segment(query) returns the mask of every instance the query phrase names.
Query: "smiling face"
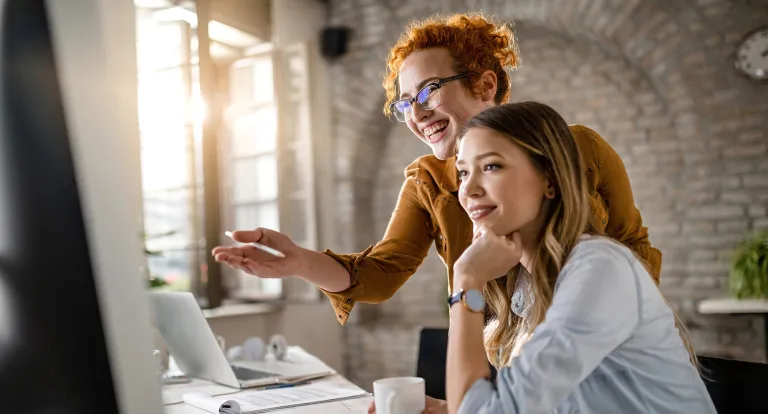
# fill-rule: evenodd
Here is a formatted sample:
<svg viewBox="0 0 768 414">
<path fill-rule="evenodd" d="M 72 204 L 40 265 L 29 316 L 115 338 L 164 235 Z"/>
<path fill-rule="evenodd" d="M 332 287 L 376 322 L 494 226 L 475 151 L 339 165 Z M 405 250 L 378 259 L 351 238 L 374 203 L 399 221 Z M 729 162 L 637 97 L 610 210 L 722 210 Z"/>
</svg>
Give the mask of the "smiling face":
<svg viewBox="0 0 768 414">
<path fill-rule="evenodd" d="M 440 93 L 440 105 L 430 110 L 423 110 L 418 104 L 414 103 L 412 115 L 407 121 L 408 128 L 432 149 L 433 154 L 439 159 L 446 159 L 455 155 L 455 143 L 464 124 L 473 116 L 494 105 L 493 101 L 480 97 L 473 97 L 462 85 L 462 80 L 455 80 L 442 85 L 436 93 Z M 399 72 L 399 81 L 400 99 L 414 97 L 423 88 L 432 82 L 457 75 L 453 68 L 453 60 L 447 49 L 441 47 L 413 52 L 404 60 Z"/>
<path fill-rule="evenodd" d="M 540 233 L 545 217 L 544 201 L 548 198 L 549 181 L 545 176 L 533 163 L 526 151 L 498 132 L 485 128 L 471 128 L 460 142 L 456 165 L 461 179 L 459 198 L 461 205 L 468 213 L 475 227 L 484 226 L 497 235 L 508 235 L 516 231 L 520 232 L 525 242 L 531 242 Z"/>
</svg>

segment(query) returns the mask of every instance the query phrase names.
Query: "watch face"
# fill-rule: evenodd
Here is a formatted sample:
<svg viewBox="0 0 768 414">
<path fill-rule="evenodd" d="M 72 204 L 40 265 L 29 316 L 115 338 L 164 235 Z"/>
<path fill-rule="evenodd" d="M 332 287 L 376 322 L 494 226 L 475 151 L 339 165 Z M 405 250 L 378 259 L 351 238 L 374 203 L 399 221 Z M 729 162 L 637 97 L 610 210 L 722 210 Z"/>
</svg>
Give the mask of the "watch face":
<svg viewBox="0 0 768 414">
<path fill-rule="evenodd" d="M 464 299 L 466 304 L 469 309 L 475 312 L 482 312 L 485 307 L 485 300 L 481 292 L 474 289 L 469 289 L 464 294 Z"/>
</svg>

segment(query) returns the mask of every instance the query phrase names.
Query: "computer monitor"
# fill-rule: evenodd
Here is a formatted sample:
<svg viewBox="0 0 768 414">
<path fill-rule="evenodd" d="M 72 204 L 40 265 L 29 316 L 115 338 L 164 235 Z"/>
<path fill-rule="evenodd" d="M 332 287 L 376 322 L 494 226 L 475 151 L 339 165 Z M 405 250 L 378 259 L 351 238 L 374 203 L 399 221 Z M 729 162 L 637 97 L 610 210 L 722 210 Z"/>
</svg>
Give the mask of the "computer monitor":
<svg viewBox="0 0 768 414">
<path fill-rule="evenodd" d="M 142 263 L 140 173 L 137 106 L 134 7 L 130 0 L 0 0 L 0 412 L 29 414 L 161 413 L 159 381 L 153 367 L 150 319 L 140 268 Z"/>
</svg>

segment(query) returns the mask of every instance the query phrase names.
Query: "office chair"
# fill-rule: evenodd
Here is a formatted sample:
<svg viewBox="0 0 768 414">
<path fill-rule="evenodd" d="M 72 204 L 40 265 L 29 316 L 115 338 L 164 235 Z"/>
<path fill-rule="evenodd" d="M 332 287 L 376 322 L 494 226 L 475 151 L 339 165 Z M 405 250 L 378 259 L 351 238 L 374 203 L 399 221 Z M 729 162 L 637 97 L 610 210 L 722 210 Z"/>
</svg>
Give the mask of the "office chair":
<svg viewBox="0 0 768 414">
<path fill-rule="evenodd" d="M 446 367 L 448 336 L 448 330 L 443 328 L 422 328 L 420 335 L 419 353 L 418 355 L 416 376 L 425 379 L 425 394 L 431 397 L 445 400 Z M 491 371 L 491 379 L 495 381 L 496 373 L 496 369 L 489 364 Z"/>
<path fill-rule="evenodd" d="M 768 413 L 768 364 L 727 359 L 711 357 L 699 356 L 700 365 L 704 369 L 705 383 L 716 409 L 719 414 L 763 414 Z"/>
<path fill-rule="evenodd" d="M 705 385 L 719 414 L 768 414 L 768 364 L 699 356 L 699 361 L 705 371 Z M 440 328 L 423 328 L 420 334 L 420 341 L 416 376 L 424 378 L 426 395 L 434 398 L 445 399 L 446 362 L 447 356 L 448 330 Z M 496 372 L 492 367 L 492 378 L 495 378 Z"/>
<path fill-rule="evenodd" d="M 425 379 L 425 394 L 431 397 L 445 400 L 445 384 L 446 380 L 445 376 L 447 352 L 448 330 L 439 328 L 423 328 L 420 333 L 419 353 L 418 355 L 416 376 Z"/>
</svg>

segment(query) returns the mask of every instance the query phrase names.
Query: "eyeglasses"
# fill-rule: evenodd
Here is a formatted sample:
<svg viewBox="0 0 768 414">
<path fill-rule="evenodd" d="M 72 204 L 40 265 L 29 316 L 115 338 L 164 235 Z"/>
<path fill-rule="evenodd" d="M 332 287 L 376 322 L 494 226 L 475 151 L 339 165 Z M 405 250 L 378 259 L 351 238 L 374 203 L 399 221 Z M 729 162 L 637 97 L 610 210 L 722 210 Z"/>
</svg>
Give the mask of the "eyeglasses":
<svg viewBox="0 0 768 414">
<path fill-rule="evenodd" d="M 393 102 L 390 106 L 390 110 L 395 116 L 399 122 L 405 122 L 412 117 L 412 111 L 414 102 L 418 104 L 422 110 L 431 110 L 437 107 L 440 103 L 441 94 L 439 92 L 442 85 L 449 82 L 469 76 L 468 72 L 461 74 L 437 80 L 428 84 L 418 92 L 414 98 L 409 98 L 403 99 Z"/>
</svg>

